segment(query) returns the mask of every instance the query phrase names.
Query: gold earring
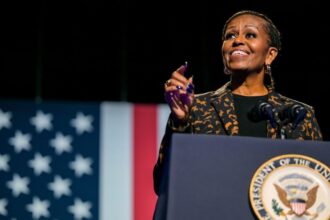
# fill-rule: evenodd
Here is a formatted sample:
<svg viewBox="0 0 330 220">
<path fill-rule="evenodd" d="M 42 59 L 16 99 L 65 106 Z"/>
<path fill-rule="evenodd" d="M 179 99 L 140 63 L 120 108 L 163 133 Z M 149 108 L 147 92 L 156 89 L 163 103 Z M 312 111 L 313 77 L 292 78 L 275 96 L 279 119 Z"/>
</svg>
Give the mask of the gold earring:
<svg viewBox="0 0 330 220">
<path fill-rule="evenodd" d="M 272 72 L 270 64 L 266 64 L 266 74 L 270 75 L 271 77 L 272 73 Z"/>
</svg>

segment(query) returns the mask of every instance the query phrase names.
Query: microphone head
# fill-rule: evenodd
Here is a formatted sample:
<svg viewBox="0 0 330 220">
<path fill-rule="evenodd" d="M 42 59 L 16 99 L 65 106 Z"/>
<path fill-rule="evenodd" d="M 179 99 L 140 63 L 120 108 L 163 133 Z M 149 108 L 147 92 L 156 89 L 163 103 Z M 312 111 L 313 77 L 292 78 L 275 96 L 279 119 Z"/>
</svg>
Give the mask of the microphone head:
<svg viewBox="0 0 330 220">
<path fill-rule="evenodd" d="M 307 114 L 307 110 L 303 105 L 299 104 L 292 104 L 287 106 L 285 106 L 280 112 L 279 110 L 279 115 L 280 119 L 287 122 L 287 123 L 291 122 L 293 128 L 297 128 L 295 127 L 305 118 Z"/>
<path fill-rule="evenodd" d="M 274 117 L 274 110 L 273 106 L 266 101 L 259 100 L 256 104 L 249 112 L 248 116 L 252 121 L 257 122 L 264 120 L 269 120 L 273 128 L 277 127 L 276 126 L 275 120 Z"/>
<path fill-rule="evenodd" d="M 293 122 L 293 129 L 295 129 L 300 122 L 304 120 L 307 114 L 307 111 L 305 107 L 301 105 L 294 105 L 292 108 L 292 113 L 294 116 L 295 120 Z"/>
</svg>

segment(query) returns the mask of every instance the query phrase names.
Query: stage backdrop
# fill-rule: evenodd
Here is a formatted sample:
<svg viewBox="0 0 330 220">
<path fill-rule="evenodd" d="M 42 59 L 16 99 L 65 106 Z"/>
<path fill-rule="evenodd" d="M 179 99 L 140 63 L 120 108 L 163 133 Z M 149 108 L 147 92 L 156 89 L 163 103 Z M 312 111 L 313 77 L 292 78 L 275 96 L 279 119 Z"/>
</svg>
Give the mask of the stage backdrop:
<svg viewBox="0 0 330 220">
<path fill-rule="evenodd" d="M 45 219 L 68 220 L 72 219 L 129 220 L 144 220 L 151 219 L 156 200 L 152 185 L 152 170 L 157 158 L 158 148 L 169 112 L 168 107 L 163 104 L 153 105 L 109 102 L 101 103 L 43 102 L 39 103 L 24 101 L 11 101 L 5 100 L 0 102 L 0 219 L 18 220 L 23 219 Z"/>
</svg>

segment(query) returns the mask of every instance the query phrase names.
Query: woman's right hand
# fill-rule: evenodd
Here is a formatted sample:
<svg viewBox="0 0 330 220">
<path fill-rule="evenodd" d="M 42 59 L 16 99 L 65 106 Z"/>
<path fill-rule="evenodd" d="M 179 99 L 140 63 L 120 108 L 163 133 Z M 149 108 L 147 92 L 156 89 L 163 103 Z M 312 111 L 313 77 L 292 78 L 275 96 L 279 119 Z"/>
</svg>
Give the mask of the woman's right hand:
<svg viewBox="0 0 330 220">
<path fill-rule="evenodd" d="M 173 119 L 175 119 L 183 122 L 188 119 L 189 113 L 190 108 L 193 102 L 194 97 L 194 93 L 193 76 L 187 79 L 184 74 L 187 68 L 186 64 L 182 66 L 172 73 L 171 78 L 167 80 L 164 86 L 165 88 L 165 99 L 169 106 L 171 110 Z"/>
</svg>

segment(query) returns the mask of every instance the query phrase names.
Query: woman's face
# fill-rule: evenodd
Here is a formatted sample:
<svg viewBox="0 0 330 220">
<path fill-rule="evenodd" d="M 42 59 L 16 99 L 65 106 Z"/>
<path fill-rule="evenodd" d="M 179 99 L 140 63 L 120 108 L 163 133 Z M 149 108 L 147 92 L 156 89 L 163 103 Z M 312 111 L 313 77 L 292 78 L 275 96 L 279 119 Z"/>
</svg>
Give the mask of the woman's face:
<svg viewBox="0 0 330 220">
<path fill-rule="evenodd" d="M 277 54 L 277 49 L 269 46 L 269 37 L 266 31 L 266 23 L 263 19 L 256 16 L 246 14 L 248 15 L 241 15 L 233 19 L 228 25 L 226 30 L 222 47 L 222 54 L 225 67 L 231 72 L 244 71 L 248 73 L 258 73 L 262 71 L 265 64 L 270 64 L 275 58 Z"/>
</svg>

